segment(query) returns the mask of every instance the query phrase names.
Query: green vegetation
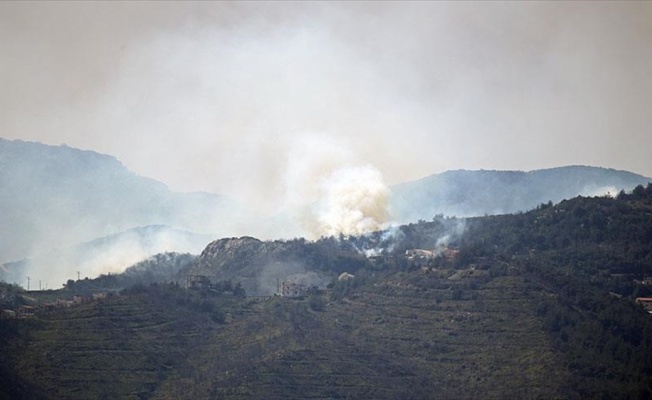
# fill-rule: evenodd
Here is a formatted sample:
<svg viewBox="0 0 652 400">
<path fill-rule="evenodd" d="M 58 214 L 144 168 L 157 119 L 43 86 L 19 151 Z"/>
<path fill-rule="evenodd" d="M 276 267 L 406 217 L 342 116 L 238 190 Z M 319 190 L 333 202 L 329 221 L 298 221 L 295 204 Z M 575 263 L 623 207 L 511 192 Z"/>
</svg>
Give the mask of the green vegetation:
<svg viewBox="0 0 652 400">
<path fill-rule="evenodd" d="M 326 291 L 315 291 L 300 300 L 275 296 L 255 298 L 234 295 L 238 286 L 226 281 L 214 281 L 212 290 L 186 290 L 175 284 L 138 284 L 104 299 L 23 319 L 1 319 L 1 397 L 72 399 L 103 398 L 187 398 L 244 399 L 366 398 L 373 399 L 440 398 L 614 398 L 649 399 L 652 395 L 652 319 L 633 299 L 652 294 L 643 279 L 652 274 L 652 184 L 614 198 L 578 198 L 555 205 L 543 204 L 528 213 L 467 219 L 441 217 L 362 237 L 325 238 L 313 243 L 302 240 L 262 242 L 253 239 L 219 242 L 240 264 L 223 261 L 217 266 L 232 273 L 256 271 L 252 265 L 264 266 L 269 259 L 310 260 L 311 269 L 335 276 L 346 271 L 356 277 L 332 283 Z M 405 257 L 405 249 L 446 249 L 445 244 L 456 251 L 416 262 Z M 13 304 L 38 300 L 53 294 L 26 292 L 9 287 Z M 368 260 L 350 249 L 375 250 L 380 256 Z M 207 260 L 217 263 L 219 256 L 213 252 Z M 196 264 L 179 271 L 196 271 Z M 210 264 L 198 266 L 209 272 Z"/>
</svg>

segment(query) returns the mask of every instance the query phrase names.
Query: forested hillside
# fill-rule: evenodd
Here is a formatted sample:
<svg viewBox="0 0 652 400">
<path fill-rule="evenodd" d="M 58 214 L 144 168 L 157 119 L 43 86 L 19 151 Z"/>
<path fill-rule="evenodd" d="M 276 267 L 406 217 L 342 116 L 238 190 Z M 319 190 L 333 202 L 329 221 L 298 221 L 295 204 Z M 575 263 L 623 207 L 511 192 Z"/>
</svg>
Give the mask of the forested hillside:
<svg viewBox="0 0 652 400">
<path fill-rule="evenodd" d="M 234 278 L 232 283 L 212 281 L 217 289 L 187 289 L 177 283 L 141 284 L 78 306 L 0 320 L 3 381 L 0 394 L 12 398 L 193 398 L 238 399 L 362 398 L 373 399 L 438 398 L 618 398 L 647 399 L 652 397 L 652 318 L 634 299 L 652 294 L 646 277 L 652 275 L 652 184 L 615 197 L 579 197 L 556 204 L 544 204 L 526 213 L 465 219 L 439 217 L 360 237 L 324 238 L 314 243 L 302 240 L 263 242 L 253 238 L 225 239 L 211 243 L 199 259 L 174 263 L 177 272 Z M 239 277 L 261 276 L 280 261 L 302 263 L 305 272 L 329 277 L 329 285 L 296 298 L 276 296 L 244 297 L 233 289 Z M 5 290 L 8 303 L 37 305 L 75 294 L 75 283 L 59 292 L 25 292 L 12 286 Z M 157 270 L 156 263 L 141 266 L 140 271 Z M 344 271 L 354 276 L 337 279 Z"/>
</svg>

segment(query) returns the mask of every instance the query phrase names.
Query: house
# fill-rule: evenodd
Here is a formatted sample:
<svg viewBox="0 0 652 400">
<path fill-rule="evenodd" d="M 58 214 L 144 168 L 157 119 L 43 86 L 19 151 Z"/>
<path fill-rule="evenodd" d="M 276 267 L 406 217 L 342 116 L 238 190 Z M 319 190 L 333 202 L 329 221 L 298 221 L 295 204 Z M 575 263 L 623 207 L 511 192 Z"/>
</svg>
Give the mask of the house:
<svg viewBox="0 0 652 400">
<path fill-rule="evenodd" d="M 647 297 L 640 297 L 636 299 L 636 303 L 641 304 L 643 307 L 648 313 L 652 314 L 652 298 Z"/>
<path fill-rule="evenodd" d="M 36 307 L 29 306 L 25 305 L 22 305 L 18 307 L 17 313 L 19 317 L 26 317 L 35 315 Z"/>
<path fill-rule="evenodd" d="M 434 251 L 427 250 L 421 249 L 410 249 L 405 251 L 405 256 L 410 263 L 411 264 L 417 266 L 427 266 L 431 260 L 435 258 L 436 254 Z"/>
<path fill-rule="evenodd" d="M 305 297 L 308 291 L 308 286 L 300 284 L 291 282 L 282 282 L 281 294 L 283 297 L 296 298 Z"/>
<path fill-rule="evenodd" d="M 188 275 L 186 281 L 186 289 L 209 289 L 212 285 L 210 280 L 207 276 L 203 275 Z"/>
<path fill-rule="evenodd" d="M 354 275 L 347 272 L 342 272 L 338 277 L 338 281 L 347 281 L 355 278 L 355 276 Z"/>
<path fill-rule="evenodd" d="M 99 293 L 93 293 L 92 295 L 92 299 L 95 300 L 102 300 L 107 298 L 107 293 L 105 292 L 101 292 Z"/>
<path fill-rule="evenodd" d="M 2 318 L 16 318 L 17 314 L 16 311 L 8 309 L 3 309 L 0 315 L 2 315 Z"/>
<path fill-rule="evenodd" d="M 57 299 L 56 301 L 56 305 L 59 307 L 64 308 L 69 308 L 76 304 L 73 300 Z"/>
<path fill-rule="evenodd" d="M 423 259 L 429 259 L 434 258 L 435 255 L 433 251 L 420 249 L 408 249 L 410 250 L 406 250 L 405 254 L 408 259 L 408 260 Z"/>
<path fill-rule="evenodd" d="M 57 308 L 57 304 L 55 303 L 44 303 L 40 305 L 40 311 L 45 312 L 53 312 Z"/>
<path fill-rule="evenodd" d="M 443 252 L 442 254 L 445 259 L 450 262 L 454 261 L 458 258 L 459 254 L 459 250 L 456 249 L 446 248 Z"/>
</svg>

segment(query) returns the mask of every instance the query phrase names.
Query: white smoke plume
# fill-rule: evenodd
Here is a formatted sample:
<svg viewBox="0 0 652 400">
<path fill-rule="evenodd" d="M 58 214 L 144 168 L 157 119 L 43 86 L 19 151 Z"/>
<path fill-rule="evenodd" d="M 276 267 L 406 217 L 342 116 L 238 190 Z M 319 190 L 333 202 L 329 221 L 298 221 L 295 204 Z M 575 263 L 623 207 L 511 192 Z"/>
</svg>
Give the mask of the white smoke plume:
<svg viewBox="0 0 652 400">
<path fill-rule="evenodd" d="M 383 180 L 381 173 L 371 165 L 360 167 L 350 167 L 337 170 L 321 183 L 324 198 L 319 206 L 317 219 L 319 234 L 327 236 L 340 234 L 349 235 L 358 235 L 384 229 L 389 221 L 388 201 L 390 192 Z"/>
</svg>

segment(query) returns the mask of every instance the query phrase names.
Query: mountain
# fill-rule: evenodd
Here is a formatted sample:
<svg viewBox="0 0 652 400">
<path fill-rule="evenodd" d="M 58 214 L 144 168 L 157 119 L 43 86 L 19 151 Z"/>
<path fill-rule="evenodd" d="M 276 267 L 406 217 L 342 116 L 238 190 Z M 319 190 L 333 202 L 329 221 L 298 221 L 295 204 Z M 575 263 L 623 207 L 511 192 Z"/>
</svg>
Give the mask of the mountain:
<svg viewBox="0 0 652 400">
<path fill-rule="evenodd" d="M 557 202 L 579 196 L 615 195 L 623 189 L 628 191 L 639 185 L 646 185 L 652 179 L 629 172 L 597 167 L 579 166 L 568 166 L 527 172 L 519 171 L 496 171 L 486 170 L 474 171 L 462 170 L 448 171 L 418 180 L 392 186 L 391 212 L 399 223 L 405 223 L 421 219 L 430 220 L 434 216 L 440 214 L 459 217 L 504 214 L 530 210 L 543 203 Z"/>
<path fill-rule="evenodd" d="M 212 235 L 193 233 L 160 225 L 133 228 L 126 231 L 100 238 L 74 246 L 52 249 L 44 248 L 43 252 L 33 257 L 0 265 L 0 280 L 7 282 L 15 282 L 24 283 L 27 276 L 32 278 L 32 288 L 38 287 L 38 282 L 57 288 L 70 279 L 77 279 L 79 273 L 81 277 L 94 277 L 102 274 L 123 272 L 126 268 L 157 254 L 165 252 L 172 248 L 180 252 L 199 254 L 211 239 Z"/>
<path fill-rule="evenodd" d="M 235 203 L 222 196 L 203 193 L 183 193 L 173 192 L 160 182 L 139 176 L 131 172 L 121 163 L 113 157 L 91 151 L 84 151 L 65 146 L 51 146 L 38 143 L 0 139 L 0 263 L 38 254 L 56 247 L 68 247 L 140 226 L 164 225 L 195 232 L 209 232 L 219 235 L 229 223 L 239 216 L 241 211 Z"/>
<path fill-rule="evenodd" d="M 4 309 L 22 303 L 43 307 L 33 316 L 0 318 L 0 398 L 31 399 L 141 398 L 164 399 L 184 398 L 269 399 L 340 398 L 396 399 L 465 398 L 501 399 L 510 398 L 650 398 L 652 394 L 652 319 L 635 298 L 652 296 L 652 287 L 644 276 L 652 274 L 652 184 L 615 197 L 577 197 L 555 205 L 543 204 L 525 213 L 467 218 L 439 217 L 360 237 L 325 238 L 315 241 L 267 242 L 248 237 L 217 240 L 208 245 L 197 264 L 171 263 L 182 272 L 246 277 L 252 272 L 274 268 L 276 261 L 302 261 L 306 269 L 332 277 L 329 285 L 302 298 L 275 296 L 245 298 L 219 291 L 186 289 L 175 283 L 134 286 L 116 294 L 68 307 L 53 308 L 52 301 L 74 297 L 76 284 L 59 291 L 28 292 L 0 283 Z M 342 281 L 336 278 L 344 270 L 355 276 Z M 363 257 L 364 250 L 375 250 L 372 257 Z"/>
</svg>

